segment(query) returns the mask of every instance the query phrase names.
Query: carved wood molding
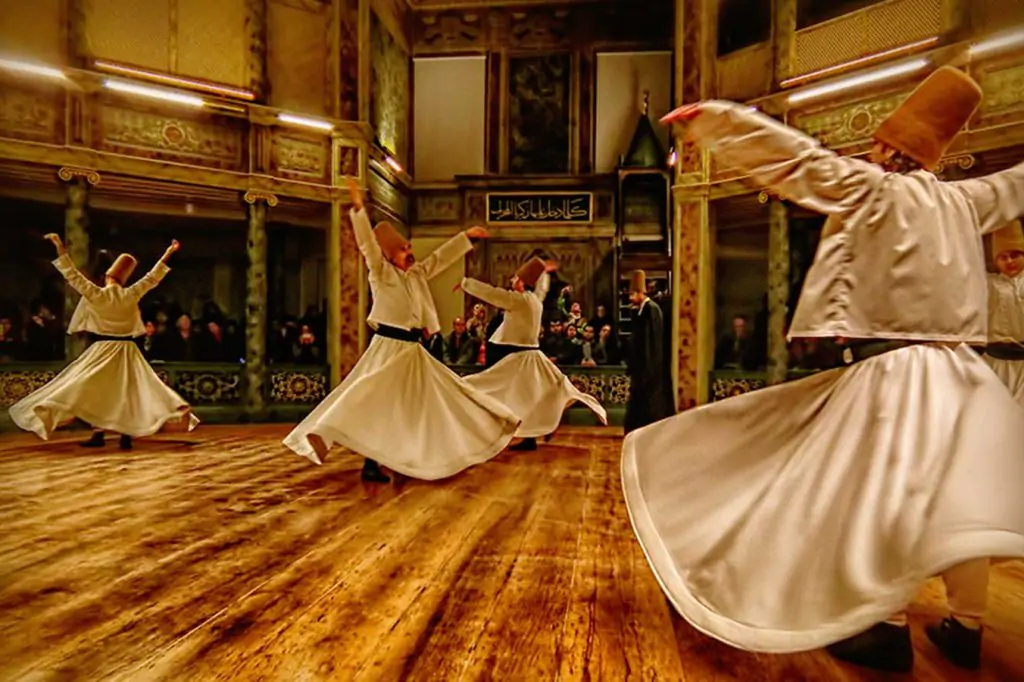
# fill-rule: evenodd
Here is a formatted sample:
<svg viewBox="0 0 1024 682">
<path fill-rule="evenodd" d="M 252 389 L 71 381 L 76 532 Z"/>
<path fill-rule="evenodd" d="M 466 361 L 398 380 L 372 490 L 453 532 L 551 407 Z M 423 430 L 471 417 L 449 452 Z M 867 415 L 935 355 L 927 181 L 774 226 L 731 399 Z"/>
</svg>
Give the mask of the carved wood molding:
<svg viewBox="0 0 1024 682">
<path fill-rule="evenodd" d="M 88 184 L 94 186 L 100 183 L 101 177 L 98 171 L 91 169 L 71 167 L 64 166 L 58 170 L 58 177 L 63 181 L 68 182 L 76 178 L 84 178 Z"/>
<path fill-rule="evenodd" d="M 263 201 L 270 207 L 274 207 L 278 205 L 279 201 L 277 196 L 268 192 L 255 191 L 249 190 L 244 195 L 244 201 L 249 204 L 254 205 L 259 201 Z"/>
</svg>

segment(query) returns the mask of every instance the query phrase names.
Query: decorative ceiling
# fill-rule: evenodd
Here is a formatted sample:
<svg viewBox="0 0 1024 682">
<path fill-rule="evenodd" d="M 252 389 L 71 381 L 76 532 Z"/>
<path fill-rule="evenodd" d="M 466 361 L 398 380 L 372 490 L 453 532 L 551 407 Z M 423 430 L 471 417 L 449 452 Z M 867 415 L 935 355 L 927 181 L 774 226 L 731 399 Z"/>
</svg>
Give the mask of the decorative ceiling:
<svg viewBox="0 0 1024 682">
<path fill-rule="evenodd" d="M 504 8 L 527 7 L 543 5 L 549 6 L 568 6 L 586 4 L 594 4 L 612 2 L 625 2 L 626 0 L 479 0 L 407 0 L 409 7 L 416 11 L 435 11 L 456 9 L 463 10 L 498 8 Z"/>
</svg>

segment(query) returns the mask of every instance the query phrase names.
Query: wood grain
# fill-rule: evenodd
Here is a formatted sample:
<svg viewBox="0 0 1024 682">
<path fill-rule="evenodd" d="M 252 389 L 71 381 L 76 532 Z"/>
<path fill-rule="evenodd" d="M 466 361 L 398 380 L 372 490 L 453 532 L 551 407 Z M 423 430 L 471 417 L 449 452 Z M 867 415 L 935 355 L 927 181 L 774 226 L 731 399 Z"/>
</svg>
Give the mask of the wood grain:
<svg viewBox="0 0 1024 682">
<path fill-rule="evenodd" d="M 684 680 L 886 680 L 834 662 L 821 651 L 782 657 L 741 652 L 699 634 L 671 610 L 633 537 L 622 499 L 618 466 L 621 440 L 613 430 L 566 429 L 536 453 L 509 453 L 445 482 L 403 481 L 391 486 L 364 486 L 358 478 L 359 458 L 340 453 L 318 468 L 280 446 L 287 427 L 205 427 L 188 439 L 158 438 L 140 441 L 133 452 L 81 450 L 71 440 L 43 443 L 21 434 L 0 441 L 0 679 L 177 680 Z M 994 568 L 982 672 L 963 677 L 934 651 L 919 626 L 943 613 L 942 584 L 929 582 L 911 609 L 917 659 L 913 680 L 1024 680 L 1024 565 L 1015 561 Z"/>
</svg>

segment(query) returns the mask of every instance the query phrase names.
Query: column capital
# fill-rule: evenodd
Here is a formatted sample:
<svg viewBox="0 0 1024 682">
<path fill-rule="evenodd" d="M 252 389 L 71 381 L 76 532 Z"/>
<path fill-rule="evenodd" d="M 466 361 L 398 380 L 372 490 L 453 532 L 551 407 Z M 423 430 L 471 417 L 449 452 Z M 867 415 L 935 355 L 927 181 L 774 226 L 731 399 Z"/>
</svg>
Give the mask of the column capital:
<svg viewBox="0 0 1024 682">
<path fill-rule="evenodd" d="M 94 186 L 100 184 L 101 177 L 98 171 L 91 169 L 64 166 L 58 170 L 58 177 L 65 182 L 69 182 L 77 178 L 84 178 L 88 184 Z"/>
<path fill-rule="evenodd" d="M 279 202 L 278 197 L 272 193 L 267 192 L 250 190 L 245 193 L 243 198 L 245 202 L 251 205 L 255 205 L 259 201 L 263 201 L 270 207 L 275 207 Z"/>
</svg>

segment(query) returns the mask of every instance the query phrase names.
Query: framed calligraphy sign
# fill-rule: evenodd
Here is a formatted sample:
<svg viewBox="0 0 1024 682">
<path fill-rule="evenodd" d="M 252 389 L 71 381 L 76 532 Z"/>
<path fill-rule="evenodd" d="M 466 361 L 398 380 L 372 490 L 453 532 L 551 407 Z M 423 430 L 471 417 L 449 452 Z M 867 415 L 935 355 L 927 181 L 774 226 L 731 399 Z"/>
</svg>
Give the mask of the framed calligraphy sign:
<svg viewBox="0 0 1024 682">
<path fill-rule="evenodd" d="M 514 224 L 535 223 L 558 224 L 587 224 L 593 222 L 594 196 L 589 192 L 547 192 L 543 193 L 488 193 L 486 197 L 487 209 L 487 224 Z"/>
</svg>

